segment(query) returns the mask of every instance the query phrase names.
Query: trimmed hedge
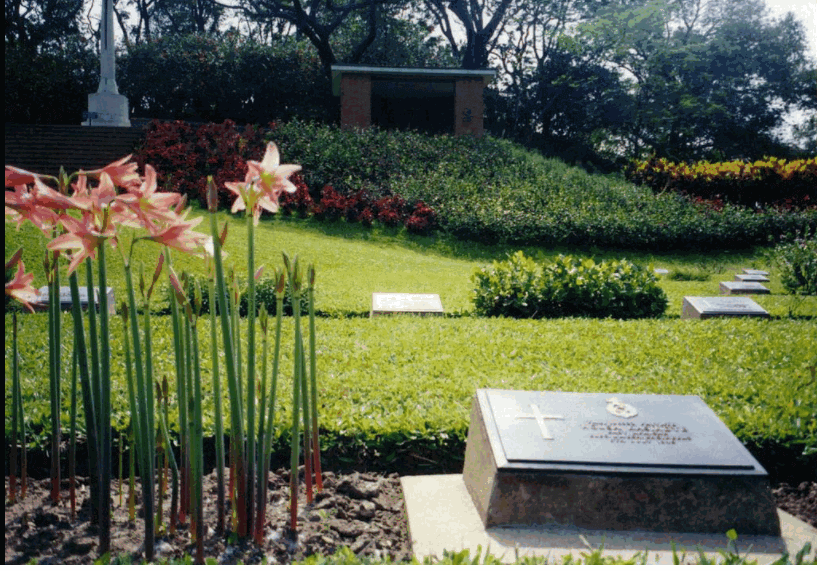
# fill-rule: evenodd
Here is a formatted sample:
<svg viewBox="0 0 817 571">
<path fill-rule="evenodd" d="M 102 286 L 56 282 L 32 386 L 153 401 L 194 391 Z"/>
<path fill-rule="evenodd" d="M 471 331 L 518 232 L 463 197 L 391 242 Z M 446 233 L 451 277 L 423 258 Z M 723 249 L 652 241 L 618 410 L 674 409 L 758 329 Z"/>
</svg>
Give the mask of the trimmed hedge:
<svg viewBox="0 0 817 571">
<path fill-rule="evenodd" d="M 476 286 L 474 293 L 474 301 L 477 315 L 533 318 L 556 317 L 610 317 L 619 319 L 657 317 L 664 313 L 668 304 L 667 296 L 657 284 L 657 278 L 652 270 L 642 268 L 625 260 L 596 263 L 592 260 L 560 255 L 552 264 L 542 266 L 518 251 L 510 259 L 479 270 L 472 276 Z"/>
</svg>

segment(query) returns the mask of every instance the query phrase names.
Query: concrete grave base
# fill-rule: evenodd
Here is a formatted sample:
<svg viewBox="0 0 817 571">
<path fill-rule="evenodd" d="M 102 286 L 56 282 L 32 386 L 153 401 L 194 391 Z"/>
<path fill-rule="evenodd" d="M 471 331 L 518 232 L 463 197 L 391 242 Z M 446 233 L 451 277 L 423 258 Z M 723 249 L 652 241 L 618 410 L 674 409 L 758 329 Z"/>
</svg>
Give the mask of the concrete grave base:
<svg viewBox="0 0 817 571">
<path fill-rule="evenodd" d="M 727 550 L 726 528 L 719 533 L 709 534 L 590 530 L 574 526 L 553 524 L 543 525 L 485 527 L 465 485 L 462 475 L 411 476 L 401 478 L 414 554 L 420 560 L 427 556 L 441 557 L 444 550 L 461 550 L 468 547 L 472 556 L 481 545 L 483 556 L 487 550 L 507 563 L 514 562 L 516 552 L 521 556 L 546 556 L 552 564 L 569 554 L 576 558 L 592 549 L 604 548 L 603 555 L 631 558 L 637 553 L 648 552 L 647 563 L 673 564 L 672 542 L 679 557 L 685 550 L 687 564 L 697 561 L 699 547 L 709 557 L 718 556 L 718 550 Z M 739 535 L 736 544 L 739 553 L 763 564 L 768 564 L 778 559 L 784 551 L 792 557 L 808 542 L 817 547 L 817 530 L 783 511 L 777 510 L 781 528 L 781 536 Z"/>
<path fill-rule="evenodd" d="M 508 456 L 517 457 L 502 436 L 503 419 L 497 417 L 497 409 L 507 411 L 515 399 L 518 403 L 534 392 L 479 390 L 473 402 L 462 477 L 484 526 L 562 524 L 602 530 L 696 533 L 720 533 L 734 528 L 741 535 L 779 535 L 780 531 L 767 475 L 742 449 L 732 450 L 725 446 L 715 451 L 714 447 L 733 437 L 728 430 L 701 448 L 710 450 L 725 466 L 704 466 L 709 457 L 694 453 L 689 457 L 701 465 L 699 469 L 666 467 L 658 457 L 652 465 L 647 463 L 651 454 L 675 452 L 676 444 L 641 444 L 643 450 L 637 457 L 643 464 L 634 465 L 622 454 L 618 457 L 612 452 L 614 439 L 604 438 L 605 445 L 599 447 L 600 458 L 608 457 L 609 466 L 594 466 L 596 458 L 587 436 L 570 442 L 569 448 L 582 448 L 587 464 L 572 461 L 570 450 L 555 452 L 552 459 L 529 465 Z M 672 397 L 651 405 L 658 410 L 666 409 L 668 418 L 674 408 L 692 409 L 698 402 L 692 397 Z M 588 394 L 586 403 L 581 396 L 563 392 L 560 410 L 567 416 L 575 416 L 567 398 L 577 403 L 578 410 L 590 408 L 596 395 Z M 689 447 L 703 439 L 690 422 L 690 431 L 676 423 L 678 437 Z M 646 409 L 655 397 L 631 394 L 628 399 Z M 701 425 L 707 421 L 703 405 L 689 416 Z M 610 424 L 588 437 L 608 436 Z M 636 423 L 616 424 L 611 425 L 636 429 Z M 576 425 L 570 433 L 589 432 Z M 558 393 L 545 393 L 545 401 Z M 521 436 L 518 431 L 512 434 L 517 442 Z M 706 432 L 715 431 L 716 426 L 707 426 Z M 509 420 L 507 424 L 512 427 L 519 421 Z M 677 423 L 685 422 L 678 416 Z"/>
</svg>

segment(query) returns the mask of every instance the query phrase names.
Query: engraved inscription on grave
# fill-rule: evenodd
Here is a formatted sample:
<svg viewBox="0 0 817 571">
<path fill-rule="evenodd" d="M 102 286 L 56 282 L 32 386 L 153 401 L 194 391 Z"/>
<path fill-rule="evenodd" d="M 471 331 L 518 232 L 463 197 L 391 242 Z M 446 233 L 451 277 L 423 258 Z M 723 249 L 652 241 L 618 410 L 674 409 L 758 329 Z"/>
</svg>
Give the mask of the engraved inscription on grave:
<svg viewBox="0 0 817 571">
<path fill-rule="evenodd" d="M 609 422 L 587 421 L 582 424 L 581 429 L 586 432 L 590 439 L 599 440 L 605 440 L 611 443 L 675 445 L 680 443 L 692 441 L 691 432 L 685 427 L 674 422 L 655 423 L 645 422 L 619 421 Z"/>
<path fill-rule="evenodd" d="M 582 467 L 589 470 L 632 469 L 727 470 L 738 471 L 751 470 L 755 462 L 724 425 L 699 398 L 694 396 L 582 394 L 488 389 L 479 394 L 490 413 L 491 425 L 496 427 L 496 450 L 502 453 L 497 465 L 505 463 L 522 466 L 539 464 Z"/>
<path fill-rule="evenodd" d="M 384 293 L 377 292 L 372 294 L 372 315 L 382 315 L 396 313 L 408 313 L 422 315 L 443 315 L 443 309 L 439 294 Z"/>
</svg>

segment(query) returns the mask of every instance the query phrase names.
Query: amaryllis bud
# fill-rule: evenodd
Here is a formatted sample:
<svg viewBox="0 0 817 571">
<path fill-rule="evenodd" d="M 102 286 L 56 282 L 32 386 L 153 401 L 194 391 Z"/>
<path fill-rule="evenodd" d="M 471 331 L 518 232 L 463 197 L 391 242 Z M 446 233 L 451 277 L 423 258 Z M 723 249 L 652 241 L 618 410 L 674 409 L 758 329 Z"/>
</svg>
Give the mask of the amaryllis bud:
<svg viewBox="0 0 817 571">
<path fill-rule="evenodd" d="M 182 194 L 174 210 L 174 211 L 176 215 L 181 215 L 181 214 L 185 207 L 187 202 L 187 196 Z"/>
<path fill-rule="evenodd" d="M 220 236 L 220 245 L 223 247 L 226 241 L 228 230 L 228 222 L 225 222 L 225 223 L 224 227 Z"/>
<path fill-rule="evenodd" d="M 286 276 L 284 271 L 279 272 L 276 268 L 276 272 L 275 281 L 276 282 L 275 289 L 277 294 L 282 295 L 284 294 L 286 283 Z"/>
<path fill-rule="evenodd" d="M 169 269 L 169 278 L 172 286 L 175 291 L 177 299 L 183 304 L 186 300 L 182 286 L 175 272 L 171 266 Z"/>
<path fill-rule="evenodd" d="M 254 275 L 254 280 L 257 281 L 260 279 L 263 274 L 265 268 L 264 264 L 258 268 L 258 269 Z"/>
<path fill-rule="evenodd" d="M 218 195 L 216 186 L 212 176 L 208 176 L 207 183 L 207 202 L 209 211 L 215 213 L 218 207 Z"/>
<path fill-rule="evenodd" d="M 139 282 L 139 287 L 140 291 L 145 298 L 147 294 L 144 276 L 144 263 L 140 263 Z"/>
<path fill-rule="evenodd" d="M 308 284 L 310 288 L 313 288 L 315 283 L 315 269 L 313 264 L 308 265 L 307 274 L 307 278 Z"/>
<path fill-rule="evenodd" d="M 147 298 L 150 299 L 151 295 L 155 285 L 160 277 L 163 265 L 164 258 L 164 254 L 160 253 L 157 266 L 154 275 L 153 280 L 148 290 L 147 294 Z"/>
<path fill-rule="evenodd" d="M 267 334 L 268 324 L 268 313 L 265 306 L 262 303 L 259 313 L 259 318 L 260 324 L 262 331 L 265 335 Z"/>
</svg>

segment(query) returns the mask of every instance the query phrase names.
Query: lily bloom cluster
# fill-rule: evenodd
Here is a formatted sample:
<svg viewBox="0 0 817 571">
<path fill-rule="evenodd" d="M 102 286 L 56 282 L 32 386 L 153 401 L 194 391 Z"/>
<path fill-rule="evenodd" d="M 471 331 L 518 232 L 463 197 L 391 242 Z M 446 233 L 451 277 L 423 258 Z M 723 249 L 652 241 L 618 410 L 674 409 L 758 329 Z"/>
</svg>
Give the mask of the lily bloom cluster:
<svg viewBox="0 0 817 571">
<path fill-rule="evenodd" d="M 5 188 L 5 204 L 6 221 L 17 222 L 18 228 L 27 219 L 48 236 L 56 236 L 47 246 L 48 251 L 72 251 L 68 271 L 70 275 L 85 258 L 95 259 L 100 246 L 108 239 L 117 246 L 121 228 L 126 227 L 144 230 L 148 233 L 135 239 L 152 241 L 186 252 L 192 252 L 203 245 L 206 235 L 192 230 L 202 218 L 187 219 L 190 209 L 184 210 L 185 201 L 181 194 L 170 192 L 158 192 L 156 172 L 150 165 L 146 165 L 144 178 L 137 173 L 138 167 L 130 155 L 101 169 L 55 178 L 40 175 L 9 166 L 5 166 Z M 60 191 L 48 186 L 43 180 L 53 180 L 58 184 Z"/>
<path fill-rule="evenodd" d="M 294 193 L 297 187 L 287 178 L 300 170 L 302 166 L 289 164 L 281 165 L 278 148 L 274 143 L 268 143 L 262 162 L 252 161 L 247 161 L 248 169 L 244 181 L 236 182 L 226 182 L 225 187 L 238 196 L 232 206 L 231 213 L 246 209 L 252 213 L 254 224 L 258 224 L 262 209 L 274 213 L 278 211 L 280 197 L 283 192 Z"/>
</svg>

